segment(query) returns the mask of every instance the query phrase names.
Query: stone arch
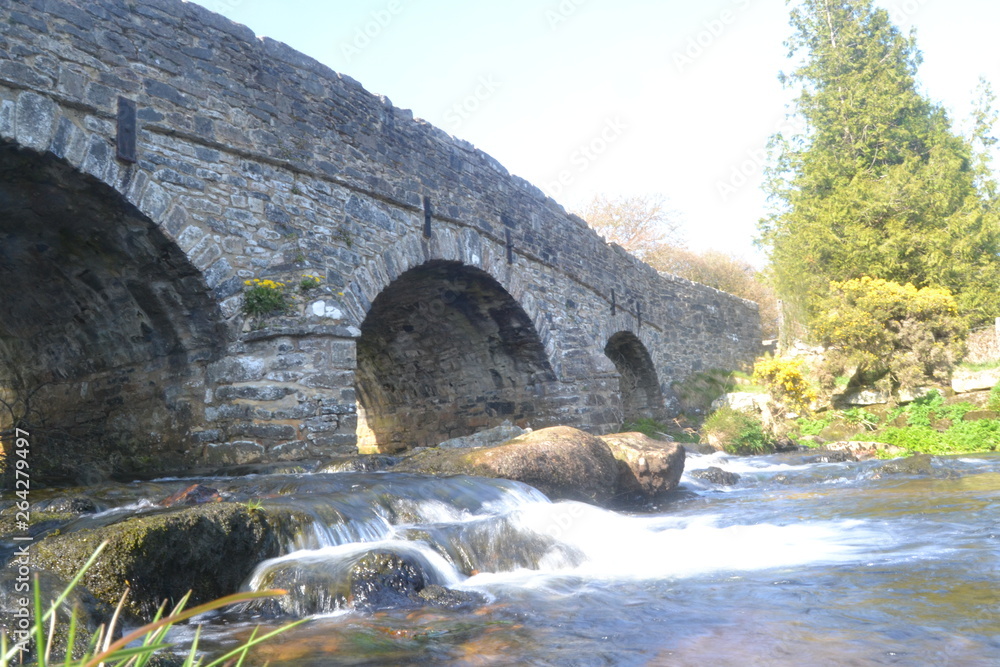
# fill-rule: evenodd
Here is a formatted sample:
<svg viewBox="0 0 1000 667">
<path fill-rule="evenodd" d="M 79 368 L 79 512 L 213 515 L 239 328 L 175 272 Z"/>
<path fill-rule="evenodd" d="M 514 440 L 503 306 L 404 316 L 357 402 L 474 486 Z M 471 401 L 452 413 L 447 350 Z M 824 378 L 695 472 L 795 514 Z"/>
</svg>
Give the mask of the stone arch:
<svg viewBox="0 0 1000 667">
<path fill-rule="evenodd" d="M 662 418 L 664 410 L 663 396 L 654 363 L 648 350 L 641 340 L 631 331 L 619 331 L 610 337 L 604 349 L 605 355 L 612 361 L 619 376 L 619 397 L 620 401 L 619 414 L 623 422 L 633 421 L 640 418 Z"/>
<path fill-rule="evenodd" d="M 0 431 L 7 433 L 15 422 L 32 432 L 33 476 L 91 481 L 97 476 L 179 466 L 186 433 L 199 422 L 204 409 L 205 365 L 219 354 L 226 341 L 218 306 L 203 274 L 162 228 L 119 191 L 102 181 L 110 169 L 83 169 L 45 149 L 40 139 L 31 150 L 13 141 L 0 139 L 0 302 L 4 305 L 0 326 Z"/>
<path fill-rule="evenodd" d="M 547 354 L 550 365 L 558 367 L 554 357 L 556 346 L 550 326 L 533 295 L 529 280 L 517 264 L 511 265 L 506 262 L 506 247 L 483 236 L 475 230 L 442 225 L 435 229 L 432 239 L 424 239 L 419 233 L 411 233 L 400 238 L 357 270 L 346 287 L 344 303 L 348 320 L 353 325 L 359 327 L 368 314 L 372 303 L 390 284 L 406 272 L 431 261 L 457 262 L 469 267 L 478 269 L 493 279 L 515 300 L 529 317 Z M 414 221 L 414 227 L 419 228 L 418 222 Z"/>
<path fill-rule="evenodd" d="M 356 386 L 359 406 L 359 447 L 365 450 L 392 451 L 413 446 L 432 445 L 449 438 L 465 435 L 509 421 L 525 426 L 547 416 L 547 399 L 556 378 L 531 318 L 507 290 L 484 270 L 454 261 L 430 260 L 400 274 L 374 300 L 362 324 L 357 346 Z"/>
</svg>

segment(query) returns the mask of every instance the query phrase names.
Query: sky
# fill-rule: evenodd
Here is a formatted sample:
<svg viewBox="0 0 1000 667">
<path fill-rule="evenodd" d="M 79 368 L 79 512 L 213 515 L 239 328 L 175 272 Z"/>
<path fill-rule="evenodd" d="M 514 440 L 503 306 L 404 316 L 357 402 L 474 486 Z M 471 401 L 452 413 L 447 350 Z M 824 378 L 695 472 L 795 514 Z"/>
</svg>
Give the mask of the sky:
<svg viewBox="0 0 1000 667">
<path fill-rule="evenodd" d="M 791 34 L 784 0 L 515 0 L 483 2 L 452 0 L 197 0 L 202 5 L 296 49 L 359 81 L 363 86 L 493 156 L 512 173 L 529 180 L 569 210 L 580 209 L 595 195 L 662 197 L 681 224 L 681 236 L 691 250 L 728 252 L 761 266 L 766 258 L 754 244 L 758 220 L 766 213 L 766 197 L 761 188 L 767 140 L 774 132 L 796 127 L 787 115 L 795 92 L 783 89 L 777 75 L 792 68 L 784 42 Z M 924 94 L 947 109 L 959 132 L 965 127 L 980 75 L 1000 89 L 1000 51 L 995 32 L 1000 23 L 1000 3 L 981 0 L 877 0 L 904 32 L 914 29 L 924 60 L 918 76 Z"/>
</svg>

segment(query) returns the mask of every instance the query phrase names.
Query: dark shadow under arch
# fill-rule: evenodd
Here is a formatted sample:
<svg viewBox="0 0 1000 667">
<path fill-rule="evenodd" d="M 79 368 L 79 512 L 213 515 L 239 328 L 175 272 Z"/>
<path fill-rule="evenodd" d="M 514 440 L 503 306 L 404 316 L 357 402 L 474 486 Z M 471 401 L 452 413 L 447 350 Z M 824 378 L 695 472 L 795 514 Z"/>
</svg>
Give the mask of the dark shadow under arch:
<svg viewBox="0 0 1000 667">
<path fill-rule="evenodd" d="M 523 425 L 547 412 L 548 385 L 556 379 L 532 321 L 512 296 L 489 274 L 457 262 L 431 261 L 404 273 L 379 294 L 362 324 L 357 347 L 356 387 L 359 405 L 359 447 L 387 451 L 432 444 L 495 426 L 506 420 Z"/>
<path fill-rule="evenodd" d="M 664 410 L 663 398 L 657 374 L 650 355 L 644 344 L 632 332 L 622 331 L 611 336 L 603 351 L 614 364 L 619 375 L 620 417 L 623 422 L 627 422 L 642 418 L 662 419 Z"/>
<path fill-rule="evenodd" d="M 200 273 L 160 229 L 112 188 L 57 158 L 0 141 L 0 413 L 0 429 L 9 432 L 14 423 L 26 426 L 32 433 L 33 476 L 88 482 L 105 475 L 152 468 L 168 463 L 181 447 L 180 440 L 199 416 L 205 393 L 204 365 L 226 345 L 219 310 Z"/>
</svg>

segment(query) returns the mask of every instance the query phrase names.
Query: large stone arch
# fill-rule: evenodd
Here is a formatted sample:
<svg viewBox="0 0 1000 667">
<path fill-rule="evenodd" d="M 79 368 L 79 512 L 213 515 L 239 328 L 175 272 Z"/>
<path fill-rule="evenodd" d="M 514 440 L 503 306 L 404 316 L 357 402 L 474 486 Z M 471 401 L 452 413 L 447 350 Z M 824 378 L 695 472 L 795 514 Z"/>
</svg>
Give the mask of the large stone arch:
<svg viewBox="0 0 1000 667">
<path fill-rule="evenodd" d="M 359 407 L 359 446 L 364 450 L 393 451 L 411 446 L 432 445 L 449 438 L 466 435 L 508 420 L 523 426 L 548 422 L 551 414 L 547 402 L 556 378 L 531 318 L 505 288 L 485 271 L 456 261 L 430 260 L 399 275 L 375 298 L 362 324 L 357 346 L 356 384 Z"/>
<path fill-rule="evenodd" d="M 406 272 L 431 261 L 457 262 L 469 267 L 478 269 L 492 278 L 515 300 L 529 317 L 548 356 L 549 362 L 555 369 L 558 365 L 555 356 L 557 345 L 550 326 L 532 293 L 530 281 L 524 274 L 522 266 L 508 263 L 505 247 L 470 228 L 457 228 L 441 225 L 428 240 L 415 231 L 398 239 L 355 271 L 345 291 L 344 301 L 348 319 L 352 325 L 359 327 L 366 317 L 374 300 L 394 281 Z M 419 224 L 414 218 L 413 227 L 419 230 Z"/>
<path fill-rule="evenodd" d="M 205 389 L 204 366 L 219 355 L 226 341 L 217 303 L 201 272 L 163 229 L 130 200 L 136 198 L 161 213 L 167 209 L 136 190 L 137 168 L 127 180 L 118 165 L 99 167 L 92 148 L 108 141 L 63 124 L 44 107 L 45 127 L 64 128 L 62 140 L 54 128 L 46 142 L 44 126 L 28 137 L 29 148 L 18 141 L 0 138 L 0 319 L 0 429 L 8 433 L 15 422 L 31 432 L 33 476 L 91 481 L 97 475 L 150 471 L 180 466 L 185 436 L 203 418 Z M 104 180 L 109 178 L 133 196 L 117 190 Z M 90 141 L 91 150 L 72 149 Z"/>
<path fill-rule="evenodd" d="M 630 331 L 619 331 L 610 337 L 603 351 L 614 365 L 619 377 L 619 401 L 618 411 L 623 423 L 643 418 L 659 419 L 664 417 L 664 401 L 655 366 L 648 350 L 639 337 Z"/>
</svg>

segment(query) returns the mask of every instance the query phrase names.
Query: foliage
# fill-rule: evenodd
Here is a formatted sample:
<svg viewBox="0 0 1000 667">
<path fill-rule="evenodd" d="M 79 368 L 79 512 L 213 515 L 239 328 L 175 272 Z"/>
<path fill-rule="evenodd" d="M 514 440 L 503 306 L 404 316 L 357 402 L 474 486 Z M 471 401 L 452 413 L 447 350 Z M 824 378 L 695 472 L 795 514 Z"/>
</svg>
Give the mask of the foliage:
<svg viewBox="0 0 1000 667">
<path fill-rule="evenodd" d="M 725 394 L 734 390 L 734 378 L 732 373 L 719 369 L 711 369 L 691 374 L 681 381 L 672 383 L 671 388 L 680 401 L 682 411 L 687 414 L 703 414 L 708 411 L 713 401 Z"/>
<path fill-rule="evenodd" d="M 778 300 L 768 278 L 748 262 L 736 256 L 716 251 L 697 253 L 678 246 L 663 244 L 646 253 L 643 259 L 655 269 L 691 280 L 757 303 L 759 308 L 763 338 L 775 338 L 778 334 Z"/>
<path fill-rule="evenodd" d="M 872 431 L 876 429 L 879 423 L 879 416 L 861 407 L 853 407 L 840 412 L 842 419 L 848 424 L 859 427 L 864 430 Z"/>
<path fill-rule="evenodd" d="M 921 426 L 932 427 L 937 420 L 960 421 L 969 412 L 977 408 L 970 402 L 958 402 L 946 406 L 943 396 L 937 391 L 933 391 L 904 406 L 897 408 L 888 414 L 887 422 L 895 421 L 900 415 L 905 416 L 908 426 Z"/>
<path fill-rule="evenodd" d="M 828 349 L 825 366 L 827 380 L 852 368 L 855 376 L 889 391 L 901 388 L 914 389 L 929 381 L 946 382 L 955 363 L 961 357 L 967 328 L 950 293 L 946 289 L 929 287 L 918 289 L 911 284 L 903 285 L 866 276 L 858 279 L 832 283 L 821 315 L 814 321 L 813 334 Z"/>
<path fill-rule="evenodd" d="M 996 384 L 990 391 L 986 407 L 989 410 L 996 411 L 1000 411 L 1000 384 Z"/>
<path fill-rule="evenodd" d="M 1000 441 L 1000 420 L 957 421 L 944 431 L 939 431 L 928 426 L 888 427 L 878 432 L 878 441 L 902 447 L 911 451 L 936 455 L 963 454 L 990 451 L 996 451 Z"/>
<path fill-rule="evenodd" d="M 712 435 L 723 443 L 723 448 L 727 453 L 744 455 L 768 453 L 774 450 L 774 444 L 772 438 L 765 431 L 760 421 L 756 418 L 727 406 L 723 406 L 711 414 L 705 421 L 702 427 L 702 432 L 704 436 Z"/>
<path fill-rule="evenodd" d="M 797 412 L 808 412 L 810 404 L 818 398 L 807 380 L 805 374 L 803 361 L 799 359 L 765 356 L 755 362 L 752 379 L 764 385 L 775 400 L 784 403 Z"/>
<path fill-rule="evenodd" d="M 244 281 L 245 288 L 242 309 L 245 315 L 260 316 L 285 311 L 289 305 L 289 300 L 285 290 L 286 284 L 268 279 L 255 279 Z"/>
<path fill-rule="evenodd" d="M 957 368 L 969 371 L 976 371 L 991 370 L 1000 368 L 1000 360 L 992 360 L 990 361 L 973 362 L 967 361 L 963 361 L 957 364 Z"/>
<path fill-rule="evenodd" d="M 826 416 L 821 418 L 811 419 L 804 417 L 799 417 L 796 421 L 800 435 L 817 436 L 825 429 L 834 422 L 834 418 L 830 416 Z"/>
<path fill-rule="evenodd" d="M 575 212 L 610 243 L 615 243 L 640 258 L 663 244 L 677 245 L 681 244 L 680 225 L 673 213 L 667 209 L 662 197 L 652 196 L 636 196 L 611 199 L 598 193 L 582 210 Z"/>
<path fill-rule="evenodd" d="M 906 426 L 894 425 L 879 429 L 873 436 L 878 441 L 906 448 L 913 452 L 941 455 L 995 451 L 1000 443 L 1000 420 L 988 419 L 966 421 L 962 418 L 977 407 L 967 401 L 947 405 L 940 393 L 935 391 L 907 405 L 890 412 L 886 419 L 887 423 L 898 424 L 900 416 L 905 418 Z"/>
<path fill-rule="evenodd" d="M 662 439 L 662 435 L 667 431 L 668 427 L 662 423 L 650 418 L 640 418 L 633 421 L 624 422 L 619 432 L 638 432 L 655 439 Z"/>
<path fill-rule="evenodd" d="M 786 46 L 798 64 L 782 83 L 799 89 L 793 133 L 773 136 L 767 185 L 773 209 L 761 224 L 761 242 L 769 251 L 778 291 L 795 316 L 810 322 L 820 312 L 828 284 L 870 275 L 922 287 L 940 285 L 954 294 L 959 308 L 975 322 L 989 320 L 1000 310 L 1000 209 L 989 168 L 990 132 L 996 115 L 992 111 L 992 92 L 982 88 L 971 139 L 956 135 L 944 110 L 921 95 L 915 77 L 921 57 L 912 38 L 905 38 L 873 0 L 848 0 L 836 3 L 805 0 L 790 11 L 793 34 Z"/>
<path fill-rule="evenodd" d="M 317 288 L 322 284 L 322 279 L 317 276 L 309 274 L 303 274 L 299 284 L 299 289 L 304 292 Z"/>
<path fill-rule="evenodd" d="M 166 616 L 166 602 L 157 612 L 153 621 L 129 632 L 116 640 L 116 626 L 124 601 L 124 597 L 107 627 L 102 625 L 91 638 L 82 656 L 55 657 L 61 643 L 58 638 L 64 638 L 68 653 L 79 644 L 78 640 L 85 632 L 74 608 L 65 622 L 58 618 L 59 612 L 88 569 L 94 564 L 107 543 L 103 543 L 95 552 L 60 594 L 47 608 L 43 608 L 41 588 L 36 575 L 33 599 L 33 620 L 27 636 L 34 641 L 36 666 L 60 665 L 67 667 L 91 667 L 101 665 L 119 665 L 123 667 L 142 667 L 152 664 L 155 654 L 172 646 L 164 641 L 171 627 L 198 615 L 226 606 L 260 598 L 286 594 L 283 590 L 239 593 L 185 610 L 188 596 L 184 596 Z M 304 622 L 303 620 L 286 625 L 260 636 L 254 631 L 243 644 L 206 663 L 204 658 L 197 655 L 198 633 L 196 633 L 183 667 L 215 667 L 221 665 L 241 665 L 252 647 Z M 22 663 L 22 650 L 27 646 L 17 643 L 5 633 L 0 638 L 0 667 L 7 667 Z"/>
</svg>

